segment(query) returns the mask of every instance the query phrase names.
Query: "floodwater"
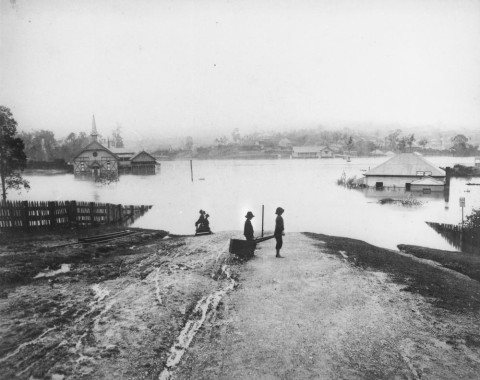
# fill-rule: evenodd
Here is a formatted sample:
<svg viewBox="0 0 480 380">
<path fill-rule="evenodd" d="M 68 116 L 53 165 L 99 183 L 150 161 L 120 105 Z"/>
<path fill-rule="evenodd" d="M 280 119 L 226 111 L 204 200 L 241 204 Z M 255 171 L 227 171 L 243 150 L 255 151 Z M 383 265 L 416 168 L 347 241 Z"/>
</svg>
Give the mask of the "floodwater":
<svg viewBox="0 0 480 380">
<path fill-rule="evenodd" d="M 274 230 L 275 207 L 283 206 L 286 233 L 304 231 L 356 238 L 385 248 L 396 248 L 396 244 L 414 244 L 443 249 L 454 249 L 447 241 L 424 223 L 428 221 L 444 223 L 460 223 L 462 218 L 462 210 L 459 205 L 459 196 L 466 199 L 465 216 L 475 207 L 480 207 L 480 186 L 467 186 L 467 182 L 480 182 L 480 178 L 451 180 L 449 204 L 444 201 L 443 194 L 437 195 L 412 194 L 424 203 L 420 206 L 407 207 L 396 204 L 378 204 L 379 199 L 388 197 L 399 199 L 409 195 L 403 191 L 384 192 L 347 189 L 337 185 L 336 181 L 344 171 L 347 178 L 354 176 L 361 177 L 365 171 L 385 161 L 388 157 L 353 158 L 351 162 L 339 159 L 285 160 L 221 160 L 193 161 L 193 183 L 189 161 L 162 161 L 160 173 L 154 176 L 122 175 L 118 183 L 105 186 L 86 180 L 75 179 L 72 174 L 26 176 L 32 187 L 28 193 L 9 194 L 9 199 L 90 201 L 155 206 L 133 225 L 139 227 L 166 230 L 173 234 L 194 234 L 194 223 L 199 215 L 199 210 L 204 208 L 210 215 L 210 225 L 213 231 L 238 230 L 241 237 L 246 212 L 251 210 L 254 214 L 253 224 L 256 236 L 262 232 L 262 204 L 265 210 L 264 231 Z M 427 157 L 429 161 L 441 167 L 452 166 L 457 163 L 473 165 L 473 158 L 444 157 Z"/>
</svg>

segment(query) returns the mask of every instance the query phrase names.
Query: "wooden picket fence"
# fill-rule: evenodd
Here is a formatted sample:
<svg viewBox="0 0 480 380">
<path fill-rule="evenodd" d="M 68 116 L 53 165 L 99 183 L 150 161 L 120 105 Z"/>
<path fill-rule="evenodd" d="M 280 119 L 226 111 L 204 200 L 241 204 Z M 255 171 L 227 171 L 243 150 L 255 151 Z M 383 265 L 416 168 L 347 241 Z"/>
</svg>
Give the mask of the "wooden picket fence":
<svg viewBox="0 0 480 380">
<path fill-rule="evenodd" d="M 33 201 L 0 201 L 0 230 L 11 230 L 15 229 L 27 231 L 34 229 L 63 227 L 88 226 L 103 224 L 126 223 L 131 222 L 149 210 L 153 206 L 140 206 L 90 202 L 64 201 L 56 202 L 58 201 L 39 202 Z"/>
</svg>

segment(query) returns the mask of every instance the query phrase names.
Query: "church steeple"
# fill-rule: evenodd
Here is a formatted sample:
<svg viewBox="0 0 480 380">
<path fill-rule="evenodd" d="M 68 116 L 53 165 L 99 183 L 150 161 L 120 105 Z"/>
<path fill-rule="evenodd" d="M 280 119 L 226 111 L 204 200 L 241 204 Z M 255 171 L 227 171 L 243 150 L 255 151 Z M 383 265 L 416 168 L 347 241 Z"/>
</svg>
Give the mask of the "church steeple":
<svg viewBox="0 0 480 380">
<path fill-rule="evenodd" d="M 96 127 L 96 124 L 94 114 L 92 120 L 92 125 L 91 140 L 93 141 L 97 141 L 98 135 Z"/>
</svg>

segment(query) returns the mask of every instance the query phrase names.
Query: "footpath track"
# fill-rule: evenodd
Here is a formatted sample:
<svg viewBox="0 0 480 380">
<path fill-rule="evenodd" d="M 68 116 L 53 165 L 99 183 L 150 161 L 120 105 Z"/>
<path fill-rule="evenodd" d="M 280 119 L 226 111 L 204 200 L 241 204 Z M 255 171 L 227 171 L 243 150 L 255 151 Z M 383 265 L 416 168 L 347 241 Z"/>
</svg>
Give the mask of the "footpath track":
<svg viewBox="0 0 480 380">
<path fill-rule="evenodd" d="M 419 295 L 404 291 L 402 286 L 390 281 L 386 274 L 353 267 L 341 253 L 334 255 L 323 248 L 321 243 L 302 234 L 287 234 L 282 252 L 287 258 L 275 259 L 274 242 L 261 244 L 253 259 L 236 268 L 239 284 L 237 290 L 227 294 L 219 306 L 216 319 L 207 321 L 203 330 L 199 332 L 172 378 L 177 379 L 452 379 L 477 379 L 480 372 L 480 349 L 474 345 L 467 345 L 458 336 L 475 336 L 480 324 L 478 315 L 453 314 L 436 308 Z"/>
</svg>

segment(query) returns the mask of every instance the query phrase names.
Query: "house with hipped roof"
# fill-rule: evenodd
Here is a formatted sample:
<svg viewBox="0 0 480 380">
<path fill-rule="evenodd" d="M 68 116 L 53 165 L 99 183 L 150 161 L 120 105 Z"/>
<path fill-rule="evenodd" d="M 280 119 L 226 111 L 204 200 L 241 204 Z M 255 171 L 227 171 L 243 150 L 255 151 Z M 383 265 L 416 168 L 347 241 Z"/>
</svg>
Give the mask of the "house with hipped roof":
<svg viewBox="0 0 480 380">
<path fill-rule="evenodd" d="M 402 153 L 394 156 L 383 163 L 365 173 L 365 185 L 378 188 L 389 187 L 399 187 L 407 190 L 411 190 L 412 184 L 417 181 L 417 185 L 421 186 L 423 184 L 418 182 L 426 177 L 435 180 L 435 183 L 431 182 L 430 186 L 439 186 L 439 182 L 444 183 L 446 175 L 445 171 L 432 164 L 420 155 L 416 153 Z"/>
<path fill-rule="evenodd" d="M 155 174 L 158 163 L 155 158 L 145 151 L 136 152 L 123 148 L 108 148 L 102 145 L 98 140 L 98 135 L 94 116 L 93 115 L 92 123 L 91 142 L 84 147 L 73 159 L 73 171 L 75 176 L 88 176 L 97 177 L 106 174 L 125 174 L 127 173 L 144 175 L 149 174 Z"/>
</svg>

